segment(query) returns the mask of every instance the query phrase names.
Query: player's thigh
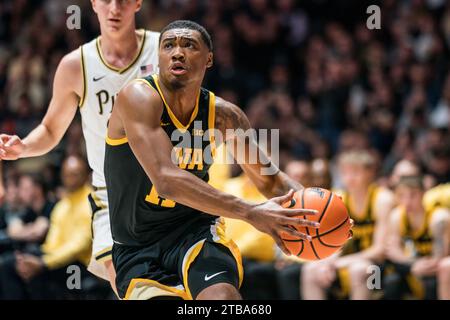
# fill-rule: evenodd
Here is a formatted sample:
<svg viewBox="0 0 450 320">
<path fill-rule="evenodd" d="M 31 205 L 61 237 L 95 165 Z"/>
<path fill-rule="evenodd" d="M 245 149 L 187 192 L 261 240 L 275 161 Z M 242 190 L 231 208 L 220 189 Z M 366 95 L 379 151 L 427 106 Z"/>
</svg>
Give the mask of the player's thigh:
<svg viewBox="0 0 450 320">
<path fill-rule="evenodd" d="M 222 244 L 211 241 L 204 241 L 195 257 L 191 256 L 192 261 L 187 270 L 183 275 L 187 292 L 193 299 L 197 298 L 201 292 L 208 288 L 212 288 L 209 293 L 219 294 L 223 299 L 236 299 L 241 296 L 238 293 L 238 289 L 242 280 L 240 269 L 242 267 L 230 248 Z"/>
<path fill-rule="evenodd" d="M 160 251 L 158 245 L 134 248 L 125 246 L 114 245 L 113 250 L 113 255 L 117 287 L 120 298 L 127 300 L 145 300 L 167 298 L 167 297 L 188 299 L 181 280 L 177 272 L 168 269 L 160 263 Z"/>
<path fill-rule="evenodd" d="M 111 259 L 111 252 L 113 243 L 112 239 L 108 206 L 107 205 L 107 196 L 105 190 L 101 190 L 99 191 L 95 191 L 89 194 L 88 199 L 91 206 L 92 214 L 92 238 L 93 236 L 92 252 L 93 258 L 100 263 Z"/>
</svg>

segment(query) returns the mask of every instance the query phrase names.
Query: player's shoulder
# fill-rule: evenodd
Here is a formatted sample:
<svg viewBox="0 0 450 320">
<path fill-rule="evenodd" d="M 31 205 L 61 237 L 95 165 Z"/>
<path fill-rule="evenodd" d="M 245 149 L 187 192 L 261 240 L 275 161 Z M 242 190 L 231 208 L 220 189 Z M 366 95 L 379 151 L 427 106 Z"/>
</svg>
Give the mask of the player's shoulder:
<svg viewBox="0 0 450 320">
<path fill-rule="evenodd" d="M 157 91 L 150 83 L 147 79 L 143 78 L 139 78 L 131 81 L 126 84 L 121 90 L 119 94 L 129 97 L 136 97 L 148 99 L 153 99 L 158 98 L 158 100 L 161 100 Z"/>
<path fill-rule="evenodd" d="M 152 109 L 159 108 L 162 112 L 163 103 L 161 98 L 155 88 L 144 78 L 140 78 L 129 82 L 120 90 L 119 95 L 120 100 L 123 102 L 118 104 L 119 107 L 125 105 L 125 106 L 130 105 L 135 109 L 140 107 L 148 109 Z M 148 106 L 152 106 L 154 108 L 148 108 Z"/>
<path fill-rule="evenodd" d="M 82 57 L 81 52 L 79 47 L 64 56 L 59 63 L 55 76 L 55 81 L 54 85 L 62 85 L 66 89 L 73 90 L 77 90 L 82 83 L 83 75 L 83 63 L 81 57 Z"/>
<path fill-rule="evenodd" d="M 215 101 L 216 126 L 224 125 L 224 129 L 233 129 L 242 128 L 247 129 L 249 125 L 245 114 L 241 108 L 234 104 L 216 95 Z"/>
<path fill-rule="evenodd" d="M 64 55 L 60 62 L 60 67 L 74 71 L 76 70 L 79 71 L 81 70 L 81 62 L 82 58 L 81 47 L 78 48 Z"/>
<path fill-rule="evenodd" d="M 146 38 L 146 41 L 149 41 L 151 45 L 152 44 L 156 46 L 160 45 L 159 44 L 159 42 L 160 32 L 153 31 L 151 30 L 145 29 L 143 30 Z"/>
<path fill-rule="evenodd" d="M 218 96 L 215 97 L 216 115 L 218 115 L 224 117 L 240 117 L 244 115 L 244 111 L 236 105 Z"/>
<path fill-rule="evenodd" d="M 144 29 L 145 34 L 149 37 L 154 37 L 159 38 L 160 34 L 160 32 L 155 31 L 147 29 Z"/>
<path fill-rule="evenodd" d="M 216 112 L 221 112 L 226 111 L 233 110 L 233 111 L 239 108 L 240 107 L 238 107 L 232 103 L 218 96 L 215 97 L 215 102 Z"/>
</svg>

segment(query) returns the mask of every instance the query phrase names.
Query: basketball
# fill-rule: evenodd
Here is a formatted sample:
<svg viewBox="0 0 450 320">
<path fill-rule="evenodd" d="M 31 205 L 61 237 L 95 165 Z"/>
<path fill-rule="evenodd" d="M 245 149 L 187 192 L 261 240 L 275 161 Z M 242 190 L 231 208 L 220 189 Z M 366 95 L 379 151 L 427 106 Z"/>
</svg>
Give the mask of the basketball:
<svg viewBox="0 0 450 320">
<path fill-rule="evenodd" d="M 295 193 L 292 201 L 283 204 L 283 207 L 290 208 L 305 208 L 317 210 L 319 213 L 314 216 L 298 216 L 301 218 L 319 222 L 321 227 L 317 228 L 305 227 L 299 226 L 295 227 L 298 231 L 311 236 L 313 241 L 303 240 L 292 236 L 285 233 L 281 235 L 284 242 L 291 254 L 305 260 L 318 260 L 323 259 L 331 255 L 343 247 L 346 242 L 351 236 L 351 229 L 350 218 L 343 202 L 340 197 L 326 189 L 313 187 L 304 189 Z"/>
</svg>

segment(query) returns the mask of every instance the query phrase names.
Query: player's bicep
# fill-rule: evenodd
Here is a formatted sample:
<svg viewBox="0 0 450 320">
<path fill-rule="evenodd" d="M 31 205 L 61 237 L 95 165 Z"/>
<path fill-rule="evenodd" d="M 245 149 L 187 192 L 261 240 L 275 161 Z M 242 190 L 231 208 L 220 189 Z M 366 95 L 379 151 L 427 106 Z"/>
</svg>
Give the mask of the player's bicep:
<svg viewBox="0 0 450 320">
<path fill-rule="evenodd" d="M 165 131 L 160 127 L 160 120 L 162 112 L 162 105 L 160 100 L 152 88 L 144 84 L 137 82 L 133 82 L 126 86 L 119 94 L 115 106 L 120 118 L 131 149 L 153 183 L 157 184 L 164 170 L 172 165 L 171 157 L 172 147 L 171 141 Z"/>
<path fill-rule="evenodd" d="M 63 58 L 64 59 L 59 64 L 54 77 L 52 98 L 46 113 L 41 123 L 45 125 L 52 135 L 58 138 L 62 137 L 76 114 L 79 97 L 79 92 L 83 81 L 82 80 L 81 63 L 77 60 L 76 51 Z"/>
</svg>

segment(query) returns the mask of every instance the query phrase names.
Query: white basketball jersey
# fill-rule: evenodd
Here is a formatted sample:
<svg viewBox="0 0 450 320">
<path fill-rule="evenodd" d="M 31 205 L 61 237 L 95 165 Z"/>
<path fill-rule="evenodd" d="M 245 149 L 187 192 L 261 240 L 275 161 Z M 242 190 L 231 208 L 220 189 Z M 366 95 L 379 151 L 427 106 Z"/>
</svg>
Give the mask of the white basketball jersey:
<svg viewBox="0 0 450 320">
<path fill-rule="evenodd" d="M 81 49 L 84 83 L 84 96 L 80 101 L 80 111 L 82 118 L 82 124 L 83 132 L 86 143 L 88 161 L 90 166 L 93 171 L 93 180 L 92 182 L 95 187 L 103 187 L 106 185 L 104 175 L 104 165 L 105 141 L 107 130 L 107 125 L 114 102 L 120 89 L 132 80 L 150 75 L 158 72 L 158 49 L 159 33 L 148 31 L 141 31 L 145 33 L 138 55 L 131 64 L 124 68 L 119 69 L 109 65 L 103 57 L 100 48 L 99 37 L 83 45 Z"/>
</svg>

